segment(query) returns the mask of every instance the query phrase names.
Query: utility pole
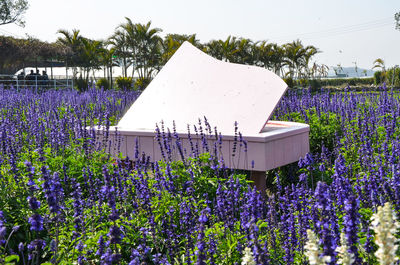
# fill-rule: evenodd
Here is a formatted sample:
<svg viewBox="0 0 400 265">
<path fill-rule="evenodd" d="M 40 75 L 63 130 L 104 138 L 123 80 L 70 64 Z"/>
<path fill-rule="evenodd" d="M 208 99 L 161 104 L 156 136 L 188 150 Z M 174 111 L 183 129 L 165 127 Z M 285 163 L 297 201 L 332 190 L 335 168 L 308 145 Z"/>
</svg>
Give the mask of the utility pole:
<svg viewBox="0 0 400 265">
<path fill-rule="evenodd" d="M 355 66 L 355 71 L 357 75 L 358 78 L 359 76 L 358 72 L 357 63 L 356 62 L 353 62 Z"/>
</svg>

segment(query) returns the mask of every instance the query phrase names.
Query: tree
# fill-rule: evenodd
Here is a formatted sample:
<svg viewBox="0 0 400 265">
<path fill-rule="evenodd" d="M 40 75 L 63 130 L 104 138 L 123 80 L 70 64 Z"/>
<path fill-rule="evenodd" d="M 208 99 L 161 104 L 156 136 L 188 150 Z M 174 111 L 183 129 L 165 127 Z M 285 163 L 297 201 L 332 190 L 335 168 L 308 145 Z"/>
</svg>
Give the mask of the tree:
<svg viewBox="0 0 400 265">
<path fill-rule="evenodd" d="M 223 59 L 222 46 L 222 41 L 218 40 L 211 40 L 206 44 L 204 49 L 206 53 L 215 58 L 221 60 Z"/>
<path fill-rule="evenodd" d="M 102 65 L 102 54 L 105 53 L 105 49 L 103 47 L 103 42 L 101 41 L 95 40 L 91 40 L 86 38 L 82 38 L 82 43 L 83 45 L 82 50 L 80 56 L 80 64 L 83 75 L 86 81 L 88 83 L 90 71 L 93 71 L 93 77 L 95 80 L 95 70 L 99 70 L 101 65 Z"/>
<path fill-rule="evenodd" d="M 157 34 L 163 30 L 156 28 L 151 28 L 151 21 L 146 24 L 134 23 L 128 18 L 126 18 L 126 23 L 120 25 L 118 29 L 122 30 L 126 36 L 127 40 L 127 45 L 132 58 L 133 65 L 132 76 L 134 71 L 137 71 L 139 79 L 149 82 L 153 76 L 153 72 L 158 70 L 161 62 L 162 38 Z"/>
<path fill-rule="evenodd" d="M 164 65 L 172 56 L 181 45 L 186 41 L 190 43 L 200 49 L 204 49 L 203 48 L 198 39 L 196 39 L 196 34 L 189 35 L 183 34 L 167 34 L 164 39 L 162 43 L 162 65 Z"/>
<path fill-rule="evenodd" d="M 383 72 L 385 72 L 386 71 L 385 64 L 384 60 L 380 58 L 378 58 L 373 62 L 374 66 L 371 68 L 373 69 L 378 68 Z"/>
<path fill-rule="evenodd" d="M 66 64 L 67 62 L 67 67 L 72 65 L 73 77 L 76 78 L 77 74 L 77 67 L 80 63 L 83 46 L 83 41 L 82 43 L 83 38 L 80 34 L 80 30 L 73 29 L 71 33 L 70 32 L 66 30 L 60 29 L 57 33 L 61 34 L 64 36 L 58 38 L 57 41 L 59 43 L 70 48 L 73 54 L 65 58 Z"/>
<path fill-rule="evenodd" d="M 98 50 L 98 52 L 100 55 L 100 64 L 102 64 L 104 68 L 104 77 L 105 79 L 106 77 L 109 82 L 109 86 L 112 90 L 113 86 L 113 79 L 112 72 L 113 66 L 119 66 L 120 64 L 119 60 L 116 60 L 115 55 L 117 53 L 115 47 L 111 47 L 110 49 L 105 48 L 107 47 L 103 47 Z M 107 77 L 106 76 L 106 72 L 107 73 Z"/>
<path fill-rule="evenodd" d="M 28 8 L 28 4 L 27 0 L 0 0 L 0 25 L 3 25 L 12 23 L 16 23 L 17 25 L 24 26 L 24 21 L 22 18 L 22 16 Z"/>
<path fill-rule="evenodd" d="M 236 37 L 232 36 L 228 36 L 228 37 L 225 41 L 221 40 L 218 42 L 220 42 L 222 55 L 224 61 L 231 62 L 236 62 L 235 57 L 236 57 L 235 54 L 236 53 L 239 51 L 237 47 L 237 41 Z"/>
<path fill-rule="evenodd" d="M 395 23 L 396 21 L 395 28 L 398 30 L 400 30 L 400 12 L 396 13 L 395 14 Z"/>
<path fill-rule="evenodd" d="M 270 54 L 271 61 L 273 68 L 274 72 L 279 75 L 283 77 L 285 75 L 284 70 L 284 69 L 287 64 L 285 57 L 285 51 L 284 47 L 280 46 L 279 45 L 274 43 L 271 47 Z"/>
<path fill-rule="evenodd" d="M 237 63 L 250 65 L 254 65 L 257 59 L 257 52 L 255 52 L 254 45 L 258 44 L 257 43 L 253 43 L 250 39 L 244 38 L 240 38 L 236 40 L 236 51 L 233 62 Z"/>
<path fill-rule="evenodd" d="M 116 58 L 116 62 L 118 66 L 122 67 L 122 73 L 123 77 L 127 77 L 127 71 L 128 67 L 132 64 L 132 60 L 129 58 L 130 56 L 128 49 L 127 36 L 124 32 L 120 30 L 116 30 L 113 35 L 109 38 L 107 44 L 111 45 L 111 46 L 114 51 L 114 55 Z"/>
<path fill-rule="evenodd" d="M 309 63 L 312 57 L 319 52 L 316 48 L 312 46 L 308 46 L 304 47 L 300 40 L 297 40 L 290 43 L 285 44 L 284 47 L 288 67 L 290 68 L 288 73 L 290 77 L 295 78 L 299 78 L 306 77 Z"/>
<path fill-rule="evenodd" d="M 378 81 L 375 83 L 379 84 L 381 82 L 385 82 L 386 80 L 387 75 L 386 74 L 386 69 L 384 60 L 382 58 L 378 58 L 372 63 L 375 65 L 371 68 L 373 69 L 377 68 L 381 70 L 378 70 L 378 71 L 374 73 L 375 79 Z"/>
<path fill-rule="evenodd" d="M 267 43 L 267 41 L 262 41 L 257 47 L 258 53 L 257 51 L 258 66 L 263 67 L 267 69 L 273 69 L 274 64 L 273 61 L 273 56 L 274 50 L 273 52 L 274 46 L 274 44 L 272 43 Z"/>
<path fill-rule="evenodd" d="M 71 55 L 71 50 L 66 46 L 56 43 L 47 43 L 33 38 L 23 39 L 18 39 L 7 36 L 0 36 L 0 73 L 5 74 L 13 74 L 19 69 L 30 66 L 33 67 L 40 65 L 45 65 L 50 60 L 55 60 L 59 61 L 61 59 Z"/>
</svg>

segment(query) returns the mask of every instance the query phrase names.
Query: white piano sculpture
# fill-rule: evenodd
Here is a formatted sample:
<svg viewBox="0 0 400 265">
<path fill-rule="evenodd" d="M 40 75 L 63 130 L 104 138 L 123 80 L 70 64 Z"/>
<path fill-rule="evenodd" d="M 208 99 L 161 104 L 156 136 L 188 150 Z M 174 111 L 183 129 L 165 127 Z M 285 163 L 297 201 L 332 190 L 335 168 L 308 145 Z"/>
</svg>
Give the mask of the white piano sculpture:
<svg viewBox="0 0 400 265">
<path fill-rule="evenodd" d="M 125 114 L 116 126 L 110 128 L 111 141 L 115 135 L 115 128 L 120 139 L 120 152 L 133 159 L 135 152 L 144 153 L 153 161 L 162 159 L 158 141 L 156 139 L 155 125 L 163 122 L 164 126 L 172 131 L 173 121 L 182 143 L 183 148 L 189 149 L 189 142 L 187 132 L 187 125 L 197 125 L 198 120 L 206 117 L 209 123 L 217 128 L 222 137 L 221 153 L 227 167 L 251 171 L 251 177 L 258 189 L 265 190 L 265 171 L 297 161 L 309 151 L 309 126 L 305 124 L 280 121 L 268 121 L 274 109 L 287 89 L 286 83 L 278 76 L 269 70 L 259 67 L 223 62 L 207 55 L 187 42 L 181 46 Z M 236 121 L 243 138 L 247 143 L 247 150 L 246 155 L 237 155 L 233 156 L 235 136 L 234 125 Z M 173 159 L 179 160 L 181 156 L 177 154 Z M 196 138 L 192 129 L 191 138 Z"/>
</svg>

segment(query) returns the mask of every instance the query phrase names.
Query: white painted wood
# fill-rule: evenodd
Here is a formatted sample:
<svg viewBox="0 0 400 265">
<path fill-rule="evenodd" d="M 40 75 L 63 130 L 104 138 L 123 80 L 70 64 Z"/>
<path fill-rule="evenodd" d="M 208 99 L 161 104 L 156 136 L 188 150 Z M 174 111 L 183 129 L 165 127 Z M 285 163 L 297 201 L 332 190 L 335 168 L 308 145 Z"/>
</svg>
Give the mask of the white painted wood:
<svg viewBox="0 0 400 265">
<path fill-rule="evenodd" d="M 217 127 L 218 131 L 224 135 L 231 134 L 234 130 L 234 122 L 238 122 L 241 132 L 245 135 L 259 133 L 264 127 L 275 107 L 286 90 L 287 86 L 281 78 L 269 70 L 259 67 L 222 62 L 207 55 L 190 44 L 186 41 L 176 52 L 131 107 L 120 121 L 118 127 L 135 131 L 143 131 L 154 130 L 156 123 L 164 122 L 166 127 L 172 128 L 172 122 L 175 121 L 179 133 L 186 132 L 187 125 L 197 124 L 199 118 L 206 117 L 212 125 Z"/>
<path fill-rule="evenodd" d="M 218 132 L 222 134 L 222 142 L 218 159 L 223 160 L 225 165 L 230 168 L 261 172 L 294 162 L 309 152 L 309 125 L 291 122 L 273 121 L 268 120 L 287 87 L 283 80 L 270 71 L 262 68 L 223 62 L 210 57 L 188 43 L 184 43 L 171 59 L 149 85 L 116 126 L 110 128 L 110 152 L 116 156 L 119 152 L 131 159 L 135 159 L 136 140 L 138 144 L 139 158 L 144 152 L 153 163 L 163 158 L 155 129 L 157 123 L 161 128 L 161 121 L 164 121 L 165 133 L 173 130 L 173 120 L 180 138 L 185 157 L 193 156 L 187 132 L 187 125 L 190 124 L 192 144 L 202 147 L 201 135 L 196 135 L 193 129 L 193 125 L 197 125 L 199 119 L 207 118 L 212 128 L 217 127 Z M 233 157 L 233 148 L 235 141 L 234 124 L 236 120 L 239 125 L 239 130 L 247 144 L 247 152 L 240 148 L 240 143 L 237 143 L 236 152 Z M 171 159 L 176 161 L 181 159 L 174 137 L 172 135 L 171 148 L 172 152 Z M 114 132 L 115 128 L 123 139 L 121 150 L 116 150 L 115 146 L 118 139 Z M 207 136 L 210 153 L 213 153 L 215 138 Z M 96 128 L 99 136 L 103 135 L 103 129 Z"/>
<path fill-rule="evenodd" d="M 222 143 L 221 154 L 226 166 L 230 168 L 241 169 L 255 171 L 265 171 L 297 161 L 309 151 L 309 126 L 306 124 L 290 122 L 276 121 L 270 121 L 262 132 L 257 135 L 243 136 L 248 146 L 246 153 L 243 148 L 239 153 L 239 142 L 237 145 L 237 152 L 233 157 L 234 134 L 222 135 Z M 116 155 L 120 152 L 132 159 L 134 159 L 136 140 L 138 138 L 140 158 L 143 152 L 154 162 L 163 159 L 154 130 L 136 132 L 127 130 L 118 127 L 118 134 L 126 139 L 127 144 L 126 153 L 111 148 L 112 155 Z M 187 157 L 192 154 L 187 134 L 179 134 L 182 144 L 187 152 Z M 114 131 L 116 127 L 111 127 L 110 132 L 111 146 L 115 147 L 117 139 Z M 177 149 L 173 150 L 172 160 L 180 160 L 181 158 Z M 191 135 L 193 144 L 198 143 L 201 147 L 201 140 L 199 136 Z M 210 148 L 210 152 L 213 153 L 213 147 L 214 139 L 208 141 Z M 175 148 L 175 141 L 173 138 L 171 147 Z M 254 168 L 252 165 L 254 160 Z M 102 133 L 100 129 L 99 133 Z"/>
</svg>

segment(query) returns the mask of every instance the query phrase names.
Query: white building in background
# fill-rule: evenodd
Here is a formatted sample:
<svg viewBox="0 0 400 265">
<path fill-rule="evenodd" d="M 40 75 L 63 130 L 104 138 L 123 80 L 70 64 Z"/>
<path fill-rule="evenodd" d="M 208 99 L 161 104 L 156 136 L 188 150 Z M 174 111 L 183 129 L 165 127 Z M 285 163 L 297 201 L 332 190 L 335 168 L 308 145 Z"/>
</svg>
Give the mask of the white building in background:
<svg viewBox="0 0 400 265">
<path fill-rule="evenodd" d="M 49 77 L 53 76 L 52 75 L 56 78 L 61 78 L 65 79 L 66 77 L 71 78 L 73 74 L 72 69 L 71 67 L 65 68 L 67 67 L 53 67 L 52 70 L 53 73 L 51 73 L 51 68 L 49 67 L 28 67 L 19 70 L 14 74 L 17 75 L 23 71 L 27 74 L 29 74 L 32 69 L 35 73 L 37 69 L 41 73 L 43 72 L 41 71 L 46 71 Z M 116 77 L 122 76 L 122 68 L 120 67 L 113 67 L 112 71 L 112 75 L 113 79 L 118 78 Z M 95 79 L 103 78 L 104 76 L 104 69 L 102 68 L 103 69 L 95 70 Z M 128 77 L 131 76 L 132 72 L 132 68 L 128 68 Z M 94 74 L 90 73 L 90 78 L 92 78 Z M 135 74 L 133 79 L 137 78 L 136 74 Z M 77 78 L 78 76 L 79 78 L 79 72 L 78 74 Z"/>
<path fill-rule="evenodd" d="M 328 77 L 331 78 L 344 78 L 348 77 L 349 78 L 355 78 L 360 77 L 358 78 L 369 77 L 373 77 L 374 73 L 373 69 L 369 69 L 357 68 L 357 72 L 355 68 L 356 67 L 343 67 L 339 68 L 336 66 L 331 66 L 328 71 Z M 336 73 L 335 71 L 336 68 Z"/>
</svg>

